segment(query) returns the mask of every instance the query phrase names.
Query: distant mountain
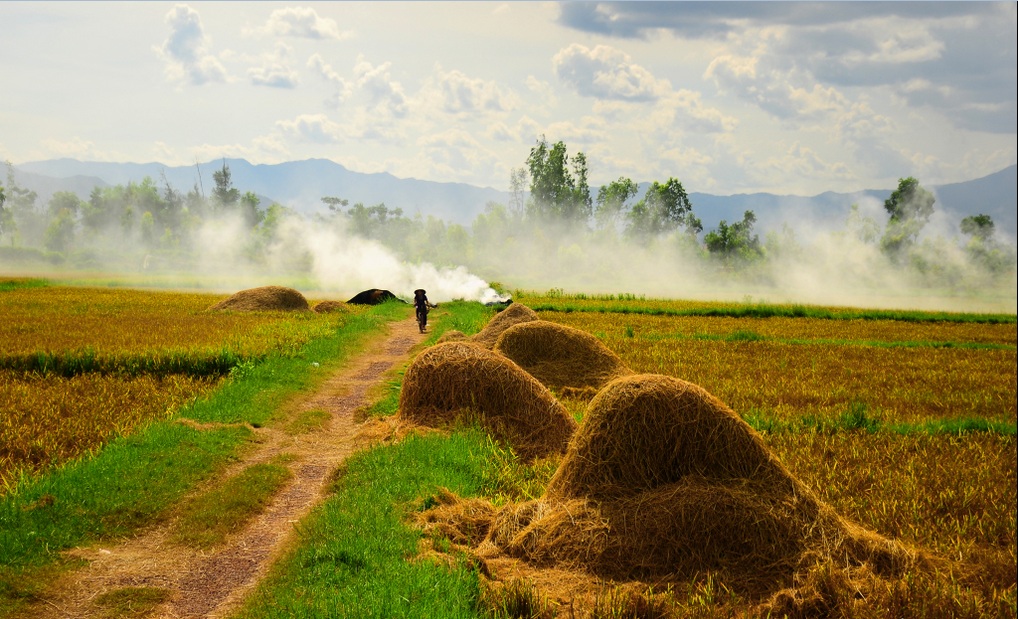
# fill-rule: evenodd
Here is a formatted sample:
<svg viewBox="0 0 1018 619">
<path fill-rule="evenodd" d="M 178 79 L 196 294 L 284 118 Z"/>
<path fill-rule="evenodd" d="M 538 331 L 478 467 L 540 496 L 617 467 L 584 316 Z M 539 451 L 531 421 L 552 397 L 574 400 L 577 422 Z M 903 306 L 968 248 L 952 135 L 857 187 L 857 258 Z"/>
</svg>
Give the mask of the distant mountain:
<svg viewBox="0 0 1018 619">
<path fill-rule="evenodd" d="M 391 208 L 401 208 L 408 217 L 418 213 L 455 223 L 468 224 L 492 201 L 508 204 L 509 192 L 457 183 L 445 183 L 399 178 L 386 173 L 366 174 L 351 171 L 333 161 L 318 159 L 259 166 L 240 159 L 226 159 L 234 186 L 243 192 L 251 191 L 262 197 L 264 202 L 277 201 L 307 215 L 324 209 L 321 196 L 334 196 L 371 206 L 382 202 Z M 693 192 L 689 197 L 706 231 L 716 228 L 720 220 L 739 221 L 747 209 L 755 212 L 758 231 L 778 230 L 785 224 L 798 228 L 833 229 L 844 223 L 852 204 L 882 204 L 895 188 L 885 188 L 846 193 L 829 192 L 809 197 L 757 193 L 725 196 Z M 181 192 L 197 187 L 208 196 L 214 186 L 212 174 L 223 167 L 224 160 L 174 167 L 158 164 L 82 162 L 70 158 L 26 163 L 15 167 L 15 178 L 19 185 L 35 190 L 44 205 L 56 191 L 72 191 L 86 199 L 94 186 L 122 185 L 143 180 L 147 175 L 162 186 L 164 180 Z M 999 230 L 1011 238 L 1016 238 L 1016 204 L 1018 200 L 1018 167 L 1011 166 L 996 173 L 966 182 L 929 187 L 937 197 L 936 209 L 954 223 L 968 215 L 990 214 Z M 641 183 L 639 196 L 644 194 L 649 183 Z"/>
</svg>

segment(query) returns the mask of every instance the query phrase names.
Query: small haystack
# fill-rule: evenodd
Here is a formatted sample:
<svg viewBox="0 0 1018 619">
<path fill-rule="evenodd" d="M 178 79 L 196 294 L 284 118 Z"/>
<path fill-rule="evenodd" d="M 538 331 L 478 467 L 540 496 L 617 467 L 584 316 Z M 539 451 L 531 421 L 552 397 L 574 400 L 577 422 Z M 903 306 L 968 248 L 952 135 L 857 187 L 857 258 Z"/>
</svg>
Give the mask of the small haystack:
<svg viewBox="0 0 1018 619">
<path fill-rule="evenodd" d="M 565 409 L 542 384 L 503 356 L 468 342 L 448 342 L 431 347 L 417 356 L 407 369 L 400 396 L 399 413 L 401 420 L 428 426 L 444 426 L 460 418 L 476 416 L 495 437 L 507 443 L 525 460 L 563 452 L 577 425 Z"/>
<path fill-rule="evenodd" d="M 320 314 L 325 313 L 343 313 L 349 311 L 349 309 L 345 303 L 339 301 L 328 300 L 317 303 L 314 307 L 313 311 Z"/>
<path fill-rule="evenodd" d="M 359 293 L 346 302 L 350 304 L 377 305 L 389 301 L 402 301 L 395 294 L 388 290 L 378 289 L 369 289 Z"/>
<path fill-rule="evenodd" d="M 468 336 L 461 331 L 457 330 L 447 330 L 438 339 L 436 343 L 442 343 L 456 341 L 464 341 L 468 340 Z"/>
<path fill-rule="evenodd" d="M 598 390 L 611 380 L 632 373 L 619 357 L 594 336 L 578 329 L 542 320 L 536 320 L 513 325 L 504 331 L 495 342 L 494 350 L 509 358 L 548 387 L 553 388 L 562 388 Z"/>
<path fill-rule="evenodd" d="M 488 349 L 493 348 L 497 339 L 505 330 L 514 325 L 526 322 L 539 320 L 537 313 L 530 308 L 520 303 L 513 303 L 504 310 L 496 314 L 485 326 L 482 330 L 471 338 L 475 342 Z"/>
<path fill-rule="evenodd" d="M 228 298 L 212 306 L 209 310 L 254 311 L 309 311 L 309 305 L 305 297 L 298 291 L 291 288 L 276 286 L 267 286 L 239 291 Z"/>
</svg>

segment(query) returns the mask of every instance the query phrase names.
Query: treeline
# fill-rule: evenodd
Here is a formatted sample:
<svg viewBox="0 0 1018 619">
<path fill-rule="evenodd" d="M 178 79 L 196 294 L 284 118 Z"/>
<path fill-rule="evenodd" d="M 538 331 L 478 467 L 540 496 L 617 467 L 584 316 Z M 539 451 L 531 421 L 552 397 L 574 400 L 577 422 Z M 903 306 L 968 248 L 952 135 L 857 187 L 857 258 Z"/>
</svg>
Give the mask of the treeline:
<svg viewBox="0 0 1018 619">
<path fill-rule="evenodd" d="M 306 228 L 379 241 L 405 262 L 450 266 L 463 265 L 487 279 L 524 279 L 541 273 L 554 282 L 568 276 L 584 283 L 605 282 L 622 271 L 642 269 L 643 277 L 691 277 L 694 270 L 703 281 L 721 278 L 774 282 L 793 264 L 812 265 L 827 260 L 829 272 L 839 268 L 892 271 L 918 285 L 965 286 L 1014 281 L 1016 266 L 1016 249 L 999 241 L 989 215 L 970 216 L 959 222 L 957 236 L 928 238 L 921 235 L 935 210 L 935 197 L 914 178 L 904 178 L 883 204 L 887 219 L 876 220 L 854 205 L 839 232 L 823 238 L 798 238 L 789 226 L 759 238 L 754 211 L 747 210 L 740 221 L 723 221 L 706 232 L 680 179 L 673 177 L 652 182 L 641 197 L 635 181 L 624 176 L 593 191 L 588 182 L 588 159 L 581 151 L 571 156 L 564 142 L 549 143 L 543 136 L 531 149 L 524 165 L 512 170 L 508 204 L 490 202 L 468 227 L 421 215 L 409 217 L 398 207 L 347 202 L 343 197 L 324 196 L 324 210 L 308 219 L 277 203 L 263 208 L 257 195 L 234 188 L 228 164 L 215 172 L 208 196 L 199 182 L 186 193 L 147 177 L 139 183 L 93 189 L 87 201 L 68 191 L 55 194 L 46 205 L 39 205 L 36 194 L 17 185 L 9 162 L 6 186 L 0 183 L 0 257 L 15 258 L 21 253 L 83 267 L 119 261 L 132 268 L 153 258 L 157 266 L 185 268 L 190 258 L 227 239 L 234 257 L 264 268 L 280 268 L 278 244 L 290 243 L 283 266 L 289 271 L 307 271 L 316 257 L 315 248 L 295 246 L 301 242 L 285 223 L 300 219 Z M 624 282 L 610 285 L 624 290 Z"/>
</svg>

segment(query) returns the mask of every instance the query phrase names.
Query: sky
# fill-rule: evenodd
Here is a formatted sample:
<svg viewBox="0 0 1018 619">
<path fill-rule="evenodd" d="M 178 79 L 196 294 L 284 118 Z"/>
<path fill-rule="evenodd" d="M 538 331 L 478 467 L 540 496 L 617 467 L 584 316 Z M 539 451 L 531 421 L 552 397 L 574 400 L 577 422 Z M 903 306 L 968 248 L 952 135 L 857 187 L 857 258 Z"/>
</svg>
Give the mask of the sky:
<svg viewBox="0 0 1018 619">
<path fill-rule="evenodd" d="M 65 157 L 83 160 L 187 165 L 227 157 L 268 164 L 316 158 L 330 159 L 354 171 L 507 189 L 512 169 L 522 167 L 540 136 L 586 154 L 592 187 L 626 176 L 639 182 L 679 178 L 687 191 L 724 195 L 755 192 L 799 195 L 895 187 L 899 178 L 913 175 L 926 185 L 960 182 L 994 173 L 1016 162 L 1016 4 L 1012 2 L 621 2 L 298 2 L 4 2 L 0 2 L 0 158 L 14 164 Z"/>
</svg>

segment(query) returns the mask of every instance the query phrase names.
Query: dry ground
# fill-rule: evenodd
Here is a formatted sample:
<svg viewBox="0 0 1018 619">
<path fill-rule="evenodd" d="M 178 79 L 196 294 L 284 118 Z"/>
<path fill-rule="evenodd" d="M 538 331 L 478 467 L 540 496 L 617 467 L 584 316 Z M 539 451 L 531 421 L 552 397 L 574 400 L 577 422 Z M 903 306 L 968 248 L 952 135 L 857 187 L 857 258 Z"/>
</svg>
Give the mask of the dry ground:
<svg viewBox="0 0 1018 619">
<path fill-rule="evenodd" d="M 121 589 L 141 587 L 163 591 L 170 597 L 148 617 L 171 618 L 221 617 L 234 610 L 287 545 L 297 522 L 321 500 L 332 474 L 349 455 L 371 442 L 372 433 L 354 419 L 357 410 L 370 403 L 371 390 L 382 382 L 386 372 L 405 363 L 412 347 L 423 339 L 414 319 L 391 323 L 388 335 L 327 380 L 317 392 L 287 407 L 287 416 L 310 410 L 327 410 L 332 416 L 320 429 L 294 436 L 277 427 L 256 429 L 258 444 L 227 472 L 227 476 L 284 453 L 294 457 L 288 464 L 294 478 L 276 495 L 266 510 L 220 547 L 204 552 L 172 542 L 173 518 L 120 544 L 77 548 L 67 553 L 84 561 L 84 566 L 65 574 L 51 587 L 43 599 L 23 616 L 41 619 L 107 617 L 109 609 L 95 602 L 101 595 Z"/>
</svg>

